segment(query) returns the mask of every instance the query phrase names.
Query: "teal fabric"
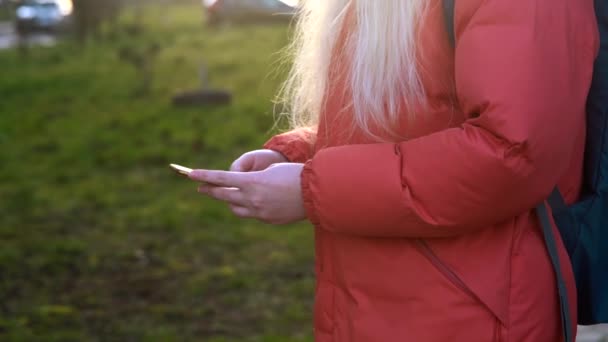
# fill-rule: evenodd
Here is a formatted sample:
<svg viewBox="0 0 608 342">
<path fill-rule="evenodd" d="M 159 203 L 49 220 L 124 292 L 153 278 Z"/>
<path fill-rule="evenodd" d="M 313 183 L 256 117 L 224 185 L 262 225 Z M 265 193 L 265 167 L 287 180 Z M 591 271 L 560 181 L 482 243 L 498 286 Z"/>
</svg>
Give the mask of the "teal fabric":
<svg viewBox="0 0 608 342">
<path fill-rule="evenodd" d="M 594 0 L 600 35 L 600 51 L 594 67 L 594 75 L 587 103 L 587 141 L 586 145 L 584 187 L 582 200 L 566 210 L 556 213 L 555 218 L 572 261 L 577 284 L 578 300 L 578 319 L 580 324 L 608 323 L 608 0 Z"/>
</svg>

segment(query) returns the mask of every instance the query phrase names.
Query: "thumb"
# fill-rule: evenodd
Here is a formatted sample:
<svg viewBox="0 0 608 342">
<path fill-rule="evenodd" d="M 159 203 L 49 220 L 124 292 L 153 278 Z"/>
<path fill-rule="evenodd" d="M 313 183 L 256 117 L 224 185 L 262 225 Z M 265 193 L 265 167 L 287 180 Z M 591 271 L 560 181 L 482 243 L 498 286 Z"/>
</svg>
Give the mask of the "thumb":
<svg viewBox="0 0 608 342">
<path fill-rule="evenodd" d="M 255 157 L 251 155 L 245 154 L 233 162 L 229 170 L 235 172 L 246 172 L 250 171 L 253 167 L 255 161 Z"/>
</svg>

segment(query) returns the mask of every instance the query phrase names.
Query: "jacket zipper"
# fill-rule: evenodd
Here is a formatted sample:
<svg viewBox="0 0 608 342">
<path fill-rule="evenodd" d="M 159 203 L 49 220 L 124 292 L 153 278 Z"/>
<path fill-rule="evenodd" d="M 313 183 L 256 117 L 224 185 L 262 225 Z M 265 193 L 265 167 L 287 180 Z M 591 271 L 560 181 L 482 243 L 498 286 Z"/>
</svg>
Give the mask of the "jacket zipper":
<svg viewBox="0 0 608 342">
<path fill-rule="evenodd" d="M 499 319 L 497 318 L 495 318 L 495 334 L 494 341 L 499 342 L 503 341 L 502 340 L 502 328 L 501 330 L 502 325 Z"/>
<path fill-rule="evenodd" d="M 421 252 L 436 268 L 442 274 L 458 288 L 473 299 L 480 304 L 493 315 L 493 311 L 465 284 L 451 269 L 446 266 L 432 250 L 425 241 L 421 239 L 417 239 L 416 241 Z M 495 337 L 495 341 L 501 341 L 501 336 L 500 330 L 501 323 L 498 318 L 496 318 Z"/>
</svg>

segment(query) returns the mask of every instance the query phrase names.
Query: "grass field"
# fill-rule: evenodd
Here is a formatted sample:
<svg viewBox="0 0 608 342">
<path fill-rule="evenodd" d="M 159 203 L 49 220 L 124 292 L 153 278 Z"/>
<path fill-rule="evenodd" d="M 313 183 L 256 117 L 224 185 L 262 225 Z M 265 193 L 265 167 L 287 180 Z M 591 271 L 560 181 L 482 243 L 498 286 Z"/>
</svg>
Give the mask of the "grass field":
<svg viewBox="0 0 608 342">
<path fill-rule="evenodd" d="M 0 20 L 5 21 L 12 20 L 13 18 L 13 16 L 10 8 L 7 6 L 0 5 Z"/>
<path fill-rule="evenodd" d="M 174 175 L 166 166 L 171 161 L 195 167 L 226 168 L 240 153 L 259 147 L 272 133 L 272 100 L 283 74 L 277 71 L 278 51 L 288 42 L 287 26 L 226 27 L 212 31 L 203 27 L 198 0 L 189 5 L 149 6 L 144 10 L 145 32 L 136 39 L 126 37 L 113 27 L 85 45 L 66 42 L 52 48 L 32 48 L 24 59 L 15 51 L 0 51 L 0 267 L 0 341 L 312 341 L 311 312 L 313 291 L 312 232 L 308 224 L 275 227 L 234 219 L 226 207 L 197 195 L 195 184 Z M 172 108 L 170 96 L 180 90 L 199 87 L 198 68 L 203 58 L 209 66 L 213 86 L 234 91 L 234 104 L 224 107 Z M 143 49 L 151 42 L 162 48 L 152 68 L 154 78 L 148 95 L 136 94 L 140 81 L 133 66 L 117 57 L 124 46 Z M 121 19 L 122 24 L 135 19 L 128 12 Z"/>
</svg>

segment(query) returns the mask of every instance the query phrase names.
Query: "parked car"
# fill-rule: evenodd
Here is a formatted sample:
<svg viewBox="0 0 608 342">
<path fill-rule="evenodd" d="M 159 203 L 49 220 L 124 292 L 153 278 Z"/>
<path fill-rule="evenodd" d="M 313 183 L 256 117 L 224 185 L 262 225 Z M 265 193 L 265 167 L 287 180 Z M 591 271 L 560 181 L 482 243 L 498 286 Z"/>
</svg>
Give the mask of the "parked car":
<svg viewBox="0 0 608 342">
<path fill-rule="evenodd" d="M 203 0 L 203 5 L 207 14 L 208 23 L 212 25 L 216 25 L 220 23 L 229 22 L 240 23 L 244 22 L 265 21 L 289 21 L 295 13 L 295 7 L 288 5 L 284 2 L 279 0 Z"/>
<path fill-rule="evenodd" d="M 65 24 L 65 17 L 58 3 L 52 0 L 25 0 L 16 8 L 15 17 L 16 28 L 19 33 L 25 33 L 33 31 L 58 31 Z"/>
</svg>

